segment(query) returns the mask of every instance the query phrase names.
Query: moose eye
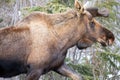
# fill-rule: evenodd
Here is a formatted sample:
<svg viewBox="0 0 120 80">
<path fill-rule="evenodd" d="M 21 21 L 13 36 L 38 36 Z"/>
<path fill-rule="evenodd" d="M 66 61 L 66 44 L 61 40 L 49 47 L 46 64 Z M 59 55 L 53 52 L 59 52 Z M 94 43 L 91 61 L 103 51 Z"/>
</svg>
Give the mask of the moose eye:
<svg viewBox="0 0 120 80">
<path fill-rule="evenodd" d="M 89 25 L 90 23 L 90 27 L 94 28 L 95 24 L 94 22 L 90 22 Z"/>
</svg>

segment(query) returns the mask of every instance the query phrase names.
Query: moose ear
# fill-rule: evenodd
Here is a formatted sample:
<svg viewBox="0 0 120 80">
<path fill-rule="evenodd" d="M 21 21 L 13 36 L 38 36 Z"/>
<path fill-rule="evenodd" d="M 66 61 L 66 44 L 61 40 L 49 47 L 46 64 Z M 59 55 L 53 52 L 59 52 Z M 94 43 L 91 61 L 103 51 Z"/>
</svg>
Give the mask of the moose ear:
<svg viewBox="0 0 120 80">
<path fill-rule="evenodd" d="M 75 0 L 75 1 L 74 5 L 76 9 L 79 13 L 83 13 L 84 11 L 84 9 L 81 3 L 77 0 Z"/>
<path fill-rule="evenodd" d="M 108 17 L 109 15 L 109 11 L 108 10 L 104 8 L 105 9 L 98 10 L 98 8 L 93 7 L 91 8 L 87 8 L 86 10 L 90 13 L 92 13 L 90 14 L 94 17 Z"/>
</svg>

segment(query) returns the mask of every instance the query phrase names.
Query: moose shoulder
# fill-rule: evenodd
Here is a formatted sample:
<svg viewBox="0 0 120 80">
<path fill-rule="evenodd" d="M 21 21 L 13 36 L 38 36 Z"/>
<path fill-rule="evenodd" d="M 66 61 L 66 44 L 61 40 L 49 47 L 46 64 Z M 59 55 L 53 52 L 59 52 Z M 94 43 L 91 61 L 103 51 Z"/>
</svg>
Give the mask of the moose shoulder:
<svg viewBox="0 0 120 80">
<path fill-rule="evenodd" d="M 39 12 L 33 13 L 28 16 L 14 26 L 13 27 L 5 28 L 0 29 L 0 77 L 10 77 L 15 76 L 21 74 L 27 74 L 26 80 L 38 80 L 41 75 L 46 73 L 52 70 L 60 74 L 71 78 L 74 80 L 82 80 L 82 77 L 69 68 L 64 62 L 64 60 L 66 56 L 67 50 L 71 47 L 75 45 L 80 49 L 83 49 L 88 47 L 92 45 L 93 43 L 98 42 L 103 46 L 112 45 L 112 44 L 114 40 L 114 36 L 112 32 L 105 28 L 98 22 L 93 18 L 96 17 L 105 17 L 109 14 L 108 13 L 104 13 L 104 14 L 93 8 L 85 9 L 83 7 L 77 0 L 75 0 L 75 6 L 76 10 L 72 10 L 65 13 L 55 14 L 48 14 Z M 96 12 L 96 15 L 92 14 Z"/>
</svg>

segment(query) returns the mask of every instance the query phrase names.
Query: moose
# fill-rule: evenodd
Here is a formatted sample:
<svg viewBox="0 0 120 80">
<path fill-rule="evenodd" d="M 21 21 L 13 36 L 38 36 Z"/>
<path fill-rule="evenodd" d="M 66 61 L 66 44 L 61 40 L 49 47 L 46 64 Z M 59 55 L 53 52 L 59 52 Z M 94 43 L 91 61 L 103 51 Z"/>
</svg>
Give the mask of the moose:
<svg viewBox="0 0 120 80">
<path fill-rule="evenodd" d="M 40 76 L 50 71 L 54 71 L 64 76 L 70 77 L 74 80 L 82 80 L 82 76 L 74 71 L 65 64 L 64 60 L 66 56 L 67 52 L 68 49 L 76 45 L 79 49 L 84 49 L 91 46 L 92 44 L 97 42 L 104 46 L 112 45 L 114 41 L 114 37 L 113 33 L 104 27 L 98 22 L 95 19 L 95 17 L 107 17 L 109 13 L 105 10 L 106 11 L 100 11 L 96 8 L 84 8 L 82 4 L 76 0 L 74 1 L 75 9 L 62 13 L 53 14 L 49 14 L 41 12 L 35 12 L 29 15 L 17 23 L 13 26 L 0 29 L 0 77 L 8 78 L 14 76 L 21 74 L 27 74 L 26 79 L 27 80 L 39 80 Z"/>
</svg>

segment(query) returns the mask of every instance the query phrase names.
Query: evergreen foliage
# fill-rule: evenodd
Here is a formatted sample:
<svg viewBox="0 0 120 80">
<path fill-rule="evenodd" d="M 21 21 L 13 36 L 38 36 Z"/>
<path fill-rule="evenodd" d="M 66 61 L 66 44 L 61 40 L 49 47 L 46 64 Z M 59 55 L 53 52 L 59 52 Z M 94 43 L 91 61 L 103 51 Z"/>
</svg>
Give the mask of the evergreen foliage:
<svg viewBox="0 0 120 80">
<path fill-rule="evenodd" d="M 84 64 L 77 64 L 69 63 L 68 65 L 72 67 L 70 68 L 72 68 L 77 72 L 83 75 L 84 79 L 87 80 L 93 80 L 93 78 L 92 69 L 90 65 L 86 64 L 82 65 Z"/>
</svg>

